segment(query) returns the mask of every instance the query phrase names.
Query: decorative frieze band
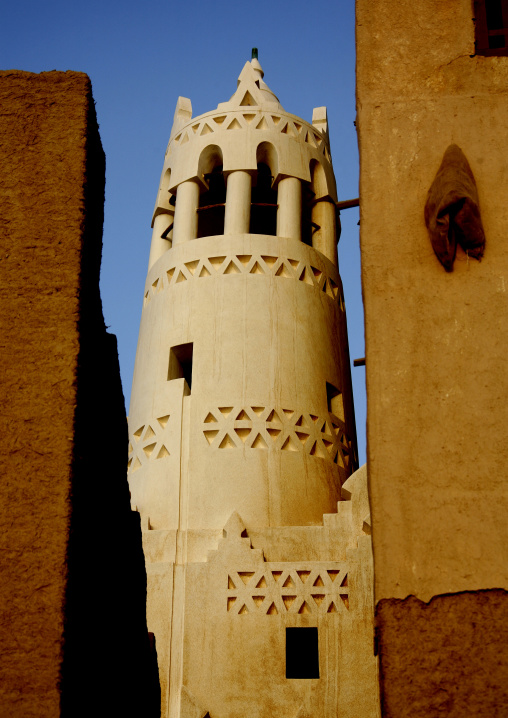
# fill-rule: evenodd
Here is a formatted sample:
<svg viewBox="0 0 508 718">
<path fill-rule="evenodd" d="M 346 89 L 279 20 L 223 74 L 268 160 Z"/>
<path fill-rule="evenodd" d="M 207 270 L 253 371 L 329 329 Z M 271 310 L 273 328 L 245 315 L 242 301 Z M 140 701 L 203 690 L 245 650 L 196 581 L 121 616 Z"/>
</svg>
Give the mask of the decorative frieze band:
<svg viewBox="0 0 508 718">
<path fill-rule="evenodd" d="M 255 571 L 247 570 L 228 571 L 225 606 L 226 610 L 233 615 L 256 614 L 274 615 L 285 614 L 311 614 L 320 615 L 338 613 L 349 610 L 348 568 L 345 564 L 335 563 L 305 565 L 282 563 L 270 563 Z"/>
<path fill-rule="evenodd" d="M 244 407 L 221 406 L 208 412 L 203 421 L 203 435 L 210 446 L 225 450 L 245 447 L 262 450 L 275 449 L 284 451 L 301 452 L 332 461 L 348 472 L 352 464 L 356 463 L 350 438 L 346 435 L 344 422 L 331 413 L 324 417 L 280 407 L 248 406 Z"/>
<path fill-rule="evenodd" d="M 310 146 L 320 151 L 327 159 L 331 161 L 329 150 L 326 142 L 323 136 L 311 126 L 303 123 L 284 115 L 270 112 L 264 112 L 254 109 L 243 111 L 232 111 L 228 113 L 220 113 L 203 117 L 187 126 L 172 139 L 169 144 L 177 146 L 185 144 L 194 138 L 212 134 L 218 131 L 233 131 L 241 129 L 267 130 L 284 134 L 294 140 Z"/>
<path fill-rule="evenodd" d="M 170 268 L 154 280 L 144 294 L 144 306 L 148 305 L 152 298 L 169 286 L 195 279 L 219 275 L 236 275 L 241 274 L 262 275 L 293 279 L 303 283 L 323 293 L 332 300 L 336 300 L 341 311 L 344 311 L 344 302 L 341 290 L 335 281 L 322 269 L 316 267 L 304 261 L 275 255 L 267 255 L 244 254 L 240 255 L 217 255 L 185 262 Z"/>
</svg>

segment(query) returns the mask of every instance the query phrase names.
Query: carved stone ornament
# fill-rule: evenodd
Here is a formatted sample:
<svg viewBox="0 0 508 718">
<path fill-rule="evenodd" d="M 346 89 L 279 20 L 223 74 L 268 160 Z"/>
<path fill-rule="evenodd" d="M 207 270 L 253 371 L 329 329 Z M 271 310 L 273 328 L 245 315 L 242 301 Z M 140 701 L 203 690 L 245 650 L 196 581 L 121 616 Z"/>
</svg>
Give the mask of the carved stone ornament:
<svg viewBox="0 0 508 718">
<path fill-rule="evenodd" d="M 480 214 L 478 195 L 474 176 L 467 160 L 461 149 L 453 143 L 445 151 L 441 165 L 429 190 L 425 207 L 425 220 L 434 252 L 446 271 L 452 272 L 458 243 L 470 257 L 481 260 L 485 245 L 485 237 Z"/>
</svg>

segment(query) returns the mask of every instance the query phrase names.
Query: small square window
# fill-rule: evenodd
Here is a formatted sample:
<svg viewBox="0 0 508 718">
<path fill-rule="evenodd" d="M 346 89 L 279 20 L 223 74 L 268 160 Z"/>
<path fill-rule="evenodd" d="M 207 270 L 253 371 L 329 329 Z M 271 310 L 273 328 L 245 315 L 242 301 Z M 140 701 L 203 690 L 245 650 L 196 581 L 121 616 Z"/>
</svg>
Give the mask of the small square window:
<svg viewBox="0 0 508 718">
<path fill-rule="evenodd" d="M 319 678 L 319 661 L 318 638 L 318 631 L 317 627 L 286 628 L 286 679 L 314 679 Z"/>
<path fill-rule="evenodd" d="M 192 386 L 193 345 L 193 343 L 189 343 L 173 346 L 170 350 L 168 373 L 168 380 L 172 380 L 180 378 L 185 378 L 190 390 Z"/>
</svg>

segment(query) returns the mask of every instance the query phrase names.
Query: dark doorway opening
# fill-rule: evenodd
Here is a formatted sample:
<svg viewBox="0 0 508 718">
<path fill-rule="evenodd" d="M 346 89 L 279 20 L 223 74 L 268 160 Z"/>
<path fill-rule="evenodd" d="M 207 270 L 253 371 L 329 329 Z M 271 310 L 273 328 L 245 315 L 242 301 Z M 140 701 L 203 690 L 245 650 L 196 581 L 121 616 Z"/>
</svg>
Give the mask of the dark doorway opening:
<svg viewBox="0 0 508 718">
<path fill-rule="evenodd" d="M 193 342 L 174 346 L 170 350 L 168 373 L 168 380 L 183 378 L 185 379 L 190 389 L 192 388 L 193 347 Z"/>
<path fill-rule="evenodd" d="M 286 628 L 286 678 L 291 679 L 314 679 L 319 678 L 319 661 L 318 638 L 318 631 L 317 627 L 300 627 L 294 628 Z"/>
</svg>

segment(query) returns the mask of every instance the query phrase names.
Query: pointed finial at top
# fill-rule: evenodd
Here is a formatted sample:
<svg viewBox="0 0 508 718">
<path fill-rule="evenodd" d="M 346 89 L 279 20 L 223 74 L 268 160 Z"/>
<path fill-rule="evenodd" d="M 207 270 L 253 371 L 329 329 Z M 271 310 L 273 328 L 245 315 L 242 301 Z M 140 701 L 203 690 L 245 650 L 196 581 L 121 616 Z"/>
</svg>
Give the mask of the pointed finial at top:
<svg viewBox="0 0 508 718">
<path fill-rule="evenodd" d="M 252 48 L 252 55 L 251 59 L 258 59 L 258 48 Z"/>
</svg>

